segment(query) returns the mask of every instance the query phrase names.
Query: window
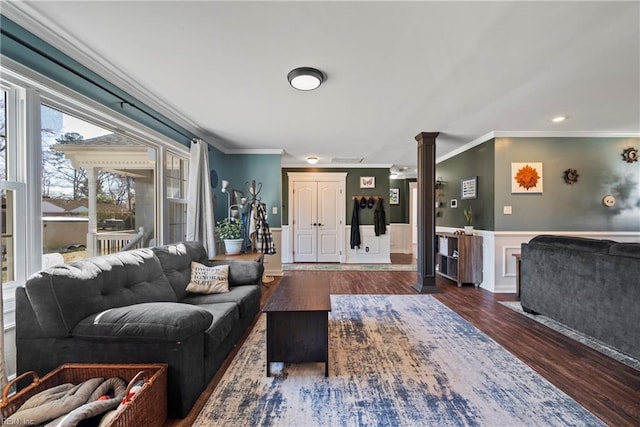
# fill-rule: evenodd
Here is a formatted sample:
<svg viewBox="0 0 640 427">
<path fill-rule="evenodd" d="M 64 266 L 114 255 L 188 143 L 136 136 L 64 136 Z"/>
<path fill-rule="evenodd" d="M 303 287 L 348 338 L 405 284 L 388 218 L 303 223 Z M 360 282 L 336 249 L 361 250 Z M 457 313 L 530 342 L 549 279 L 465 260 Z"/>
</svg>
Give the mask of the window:
<svg viewBox="0 0 640 427">
<path fill-rule="evenodd" d="M 2 236 L 2 295 L 4 302 L 5 332 L 14 329 L 15 289 L 46 264 L 49 251 L 64 255 L 90 255 L 89 249 L 102 252 L 101 242 L 106 242 L 109 249 L 130 240 L 133 233 L 141 246 L 168 243 L 169 221 L 176 241 L 184 238 L 186 202 L 185 198 L 189 149 L 182 145 L 126 117 L 116 114 L 109 108 L 84 97 L 28 70 L 18 64 L 4 64 L 0 78 L 0 191 L 2 206 L 0 221 Z M 5 343 L 5 354 L 8 360 L 10 375 L 15 373 L 15 347 L 10 334 Z M 70 229 L 84 235 L 84 240 L 63 230 L 58 222 L 48 222 L 50 216 L 58 216 L 68 223 L 71 218 L 77 221 Z M 169 149 L 172 153 L 169 177 L 162 168 L 158 168 L 159 159 L 165 159 Z M 52 244 L 51 233 L 64 236 L 64 243 Z M 96 204 L 97 216 L 92 220 L 88 211 L 92 203 Z M 94 238 L 86 239 L 90 225 L 95 232 Z M 54 201 L 61 204 L 55 208 L 44 203 Z M 170 203 L 164 193 L 171 188 Z M 95 242 L 95 248 L 81 248 Z"/>
<path fill-rule="evenodd" d="M 167 153 L 166 168 L 166 192 L 168 204 L 168 244 L 186 240 L 187 183 L 188 175 L 188 161 L 172 153 Z"/>
<path fill-rule="evenodd" d="M 15 280 L 14 270 L 13 231 L 13 191 L 3 188 L 1 195 L 1 200 L 2 208 L 0 222 L 0 229 L 2 233 L 1 246 L 2 268 L 2 285 Z M 7 117 L 7 110 L 6 110 L 8 94 L 6 90 L 2 90 L 0 101 L 0 180 L 3 182 L 7 180 L 7 133 L 6 129 Z"/>
<path fill-rule="evenodd" d="M 155 234 L 156 212 L 156 184 L 155 180 L 156 150 L 127 136 L 110 131 L 48 105 L 41 105 L 42 131 L 42 171 L 43 253 L 61 253 L 66 261 L 128 249 L 147 246 Z"/>
</svg>

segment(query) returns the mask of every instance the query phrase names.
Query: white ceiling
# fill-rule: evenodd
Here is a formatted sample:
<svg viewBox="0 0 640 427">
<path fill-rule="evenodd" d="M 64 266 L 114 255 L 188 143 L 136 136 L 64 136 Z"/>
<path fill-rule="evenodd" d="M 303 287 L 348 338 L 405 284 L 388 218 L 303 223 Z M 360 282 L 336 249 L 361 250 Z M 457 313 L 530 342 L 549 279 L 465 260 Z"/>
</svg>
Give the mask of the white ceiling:
<svg viewBox="0 0 640 427">
<path fill-rule="evenodd" d="M 640 2 L 478 2 L 306 2 L 129 1 L 125 2 L 47 1 L 12 3 L 12 18 L 80 61 L 223 150 L 253 149 L 264 150 L 284 149 L 283 163 L 299 163 L 309 154 L 320 156 L 320 166 L 335 157 L 364 159 L 362 163 L 414 168 L 416 164 L 416 135 L 422 131 L 441 133 L 437 140 L 437 158 L 491 132 L 571 132 L 640 133 Z M 285 75 L 297 66 L 315 66 L 328 76 L 324 84 L 313 92 L 299 92 L 289 86 Z M 570 118 L 561 124 L 550 123 L 555 115 L 566 115 Z"/>
</svg>

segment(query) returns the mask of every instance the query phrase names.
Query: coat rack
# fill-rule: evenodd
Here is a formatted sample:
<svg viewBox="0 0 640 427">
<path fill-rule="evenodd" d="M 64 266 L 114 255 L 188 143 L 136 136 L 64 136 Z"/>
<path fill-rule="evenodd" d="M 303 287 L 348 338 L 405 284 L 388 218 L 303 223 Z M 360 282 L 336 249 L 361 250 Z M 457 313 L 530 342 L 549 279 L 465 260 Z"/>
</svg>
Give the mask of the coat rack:
<svg viewBox="0 0 640 427">
<path fill-rule="evenodd" d="M 368 199 L 372 198 L 376 201 L 380 199 L 381 197 L 376 195 L 370 196 L 365 196 L 357 195 L 352 197 L 352 200 L 359 200 L 363 198 Z"/>
<path fill-rule="evenodd" d="M 245 183 L 246 187 L 247 186 L 250 197 L 249 199 L 250 203 L 257 201 L 259 202 L 260 200 L 259 194 L 262 188 L 262 182 L 256 183 L 255 179 L 250 182 L 252 183 L 246 182 Z"/>
</svg>

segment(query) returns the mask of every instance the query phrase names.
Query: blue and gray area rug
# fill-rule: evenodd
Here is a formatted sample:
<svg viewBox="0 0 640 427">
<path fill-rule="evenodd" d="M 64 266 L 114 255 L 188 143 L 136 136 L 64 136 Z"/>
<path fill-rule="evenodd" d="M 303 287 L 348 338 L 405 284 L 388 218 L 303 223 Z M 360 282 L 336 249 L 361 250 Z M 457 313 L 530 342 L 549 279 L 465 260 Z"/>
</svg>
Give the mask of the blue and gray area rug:
<svg viewBox="0 0 640 427">
<path fill-rule="evenodd" d="M 196 421 L 194 426 L 412 426 L 603 426 L 598 419 L 487 336 L 429 295 L 384 296 L 380 295 L 333 295 L 330 317 L 330 376 L 325 378 L 323 364 L 288 364 L 280 367 L 272 377 L 266 378 L 265 319 L 263 315 L 232 363 Z"/>
</svg>

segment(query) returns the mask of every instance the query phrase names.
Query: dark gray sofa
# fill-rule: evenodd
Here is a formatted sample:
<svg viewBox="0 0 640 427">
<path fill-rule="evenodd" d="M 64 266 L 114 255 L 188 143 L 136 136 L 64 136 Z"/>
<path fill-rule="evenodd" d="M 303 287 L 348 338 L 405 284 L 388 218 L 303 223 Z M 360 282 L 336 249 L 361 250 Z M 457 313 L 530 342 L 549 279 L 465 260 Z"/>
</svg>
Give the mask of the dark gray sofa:
<svg viewBox="0 0 640 427">
<path fill-rule="evenodd" d="M 614 241 L 562 236 L 541 235 L 522 245 L 521 257 L 521 305 L 525 311 L 544 315 L 609 345 L 636 358 L 640 358 L 640 243 L 619 243 Z"/>
<path fill-rule="evenodd" d="M 215 262 L 229 264 L 230 292 L 218 294 L 192 294 L 185 291 L 191 275 L 191 260 L 212 266 L 200 242 L 184 242 L 150 249 L 141 249 L 87 259 L 54 267 L 35 274 L 16 293 L 16 337 L 18 374 L 31 370 L 43 375 L 66 362 L 123 363 L 138 363 L 155 362 L 168 364 L 168 414 L 173 418 L 185 416 L 229 353 L 259 312 L 263 266 L 257 262 L 245 261 Z"/>
</svg>

